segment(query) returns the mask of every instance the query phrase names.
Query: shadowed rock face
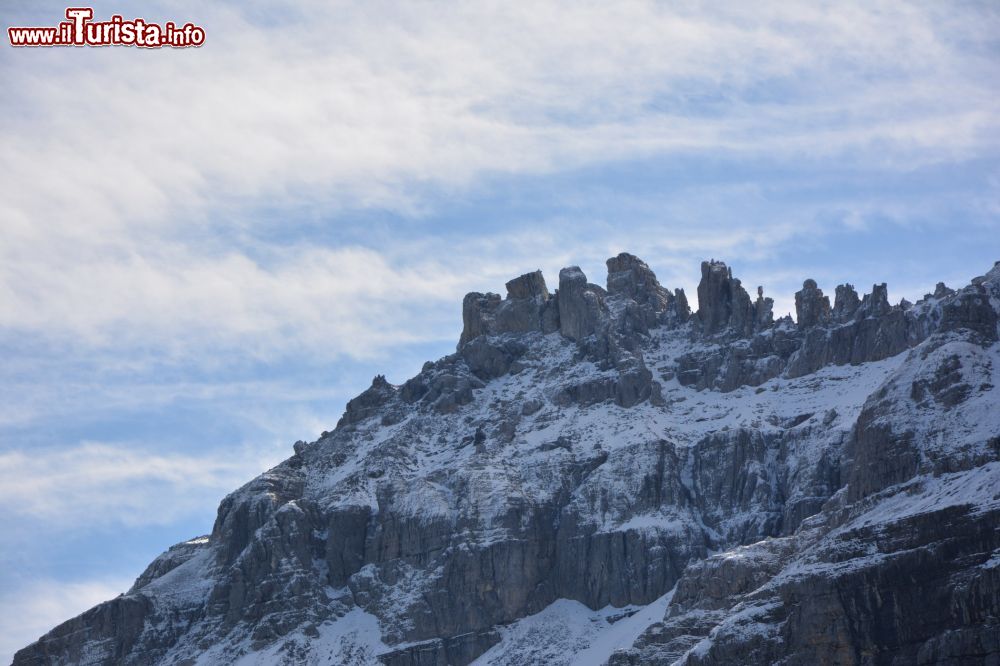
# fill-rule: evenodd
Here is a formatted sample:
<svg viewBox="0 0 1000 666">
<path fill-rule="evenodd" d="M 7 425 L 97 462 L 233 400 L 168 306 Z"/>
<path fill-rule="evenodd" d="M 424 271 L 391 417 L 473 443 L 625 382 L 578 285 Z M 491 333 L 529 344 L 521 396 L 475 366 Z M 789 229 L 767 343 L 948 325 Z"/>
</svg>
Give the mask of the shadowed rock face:
<svg viewBox="0 0 1000 666">
<path fill-rule="evenodd" d="M 829 300 L 817 286 L 816 281 L 807 278 L 803 284 L 803 289 L 795 293 L 795 304 L 798 328 L 805 329 L 828 322 L 830 318 L 830 307 Z"/>
<path fill-rule="evenodd" d="M 671 298 L 669 291 L 661 287 L 654 273 L 645 262 L 631 254 L 623 253 L 607 260 L 607 292 L 613 295 L 620 294 L 635 301 L 641 305 L 649 305 L 654 313 L 660 314 L 666 310 Z"/>
<path fill-rule="evenodd" d="M 605 302 L 607 294 L 604 289 L 587 281 L 587 276 L 576 266 L 562 269 L 559 275 L 559 290 L 557 294 L 559 318 L 559 330 L 562 335 L 571 340 L 579 342 L 597 333 L 607 319 L 607 310 Z"/>
<path fill-rule="evenodd" d="M 538 270 L 507 282 L 507 295 L 471 293 L 462 302 L 463 331 L 456 353 L 426 364 L 418 375 L 397 386 L 381 376 L 349 403 L 335 430 L 311 443 L 297 442 L 292 457 L 223 499 L 211 535 L 176 545 L 154 561 L 127 593 L 57 627 L 15 656 L 20 664 L 301 664 L 468 664 L 495 645 L 501 654 L 509 641 L 556 640 L 559 631 L 513 631 L 508 628 L 564 599 L 595 609 L 647 605 L 674 590 L 663 616 L 646 620 L 635 643 L 606 656 L 611 664 L 880 663 L 985 663 L 999 659 L 1000 524 L 1000 265 L 957 292 L 941 285 L 917 304 L 890 305 L 884 283 L 860 299 L 851 284 L 837 286 L 834 307 L 812 279 L 796 295 L 797 322 L 772 319 L 772 302 L 759 287 L 754 302 L 723 262 L 703 262 L 697 316 L 692 316 L 682 291 L 663 288 L 647 264 L 626 252 L 608 260 L 607 289 L 591 283 L 578 267 L 563 268 L 553 295 Z"/>
<path fill-rule="evenodd" d="M 704 335 L 711 336 L 719 333 L 730 332 L 736 336 L 741 337 L 752 333 L 757 318 L 750 301 L 749 296 L 738 279 L 733 278 L 731 270 L 725 263 L 713 261 L 709 262 L 702 262 L 701 269 L 702 276 L 698 288 L 699 309 L 698 314 Z"/>
<path fill-rule="evenodd" d="M 836 286 L 835 299 L 835 303 L 832 315 L 835 322 L 844 322 L 853 318 L 860 305 L 860 300 L 852 284 L 844 284 Z"/>
<path fill-rule="evenodd" d="M 936 296 L 929 295 L 915 305 L 904 303 L 895 306 L 889 305 L 886 284 L 873 285 L 872 292 L 859 299 L 851 284 L 837 286 L 834 308 L 813 279 L 806 280 L 795 298 L 798 322 L 793 328 L 790 320 L 770 321 L 771 303 L 760 295 L 749 311 L 743 305 L 745 292 L 723 262 L 703 262 L 699 291 L 702 334 L 715 342 L 720 335 L 725 343 L 715 347 L 702 347 L 678 358 L 679 380 L 686 385 L 729 392 L 743 385 L 755 386 L 783 374 L 793 378 L 808 375 L 827 365 L 855 365 L 891 357 L 922 342 L 935 330 L 975 330 L 986 340 L 996 339 L 996 312 L 983 286 L 973 284 L 957 293 L 941 284 Z"/>
<path fill-rule="evenodd" d="M 690 318 L 690 312 L 683 289 L 677 289 L 672 293 L 660 285 L 655 275 L 645 262 L 628 253 L 622 253 L 608 260 L 607 294 L 612 298 L 626 303 L 626 319 L 618 327 L 647 334 L 650 329 L 663 325 L 673 327 L 684 323 Z"/>
<path fill-rule="evenodd" d="M 535 271 L 511 280 L 506 284 L 507 298 L 503 300 L 496 294 L 469 293 L 463 301 L 463 331 L 459 343 L 460 349 L 468 342 L 482 335 L 495 335 L 505 333 L 526 333 L 535 331 L 552 332 L 558 329 L 556 307 L 549 303 L 550 296 L 541 272 Z"/>
<path fill-rule="evenodd" d="M 463 300 L 463 331 L 459 343 L 459 347 L 478 336 L 492 334 L 495 328 L 494 324 L 496 311 L 502 303 L 499 294 L 488 293 L 484 294 L 472 292 L 466 295 Z"/>
</svg>

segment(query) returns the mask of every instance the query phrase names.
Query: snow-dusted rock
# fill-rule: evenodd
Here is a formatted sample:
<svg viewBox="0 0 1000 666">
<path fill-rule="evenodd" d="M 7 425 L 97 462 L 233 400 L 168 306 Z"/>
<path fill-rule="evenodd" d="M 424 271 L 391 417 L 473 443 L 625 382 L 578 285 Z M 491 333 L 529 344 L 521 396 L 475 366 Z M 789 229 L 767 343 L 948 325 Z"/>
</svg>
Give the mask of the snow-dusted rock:
<svg viewBox="0 0 1000 666">
<path fill-rule="evenodd" d="M 805 329 L 819 324 L 828 322 L 830 317 L 830 305 L 828 297 L 824 296 L 822 290 L 818 288 L 817 283 L 811 279 L 804 280 L 802 289 L 795 294 L 796 317 L 799 328 Z"/>
<path fill-rule="evenodd" d="M 600 331 L 607 319 L 608 313 L 605 301 L 607 292 L 599 286 L 588 282 L 586 276 L 578 266 L 561 269 L 559 276 L 559 289 L 557 294 L 560 328 L 560 334 L 573 341 L 581 341 Z"/>
<path fill-rule="evenodd" d="M 699 303 L 698 318 L 701 323 L 703 333 L 708 336 L 724 333 L 729 333 L 737 337 L 747 337 L 753 333 L 758 318 L 750 299 L 739 279 L 733 278 L 731 269 L 724 263 L 712 260 L 701 263 L 701 280 L 697 290 Z"/>
<path fill-rule="evenodd" d="M 860 300 L 849 284 L 837 288 L 834 308 L 810 281 L 799 294 L 799 323 L 771 318 L 771 299 L 751 299 L 725 263 L 703 263 L 698 316 L 691 317 L 682 291 L 668 292 L 640 259 L 625 253 L 609 260 L 607 290 L 590 283 L 577 267 L 562 270 L 557 293 L 550 295 L 538 271 L 509 281 L 506 296 L 470 293 L 463 302 L 463 333 L 456 353 L 430 363 L 399 387 L 380 376 L 348 406 L 337 428 L 312 443 L 296 443 L 292 457 L 225 498 L 210 536 L 175 545 L 151 564 L 129 592 L 61 625 L 17 654 L 14 664 L 469 664 L 509 664 L 982 663 L 1000 659 L 1000 368 L 1000 264 L 958 292 L 941 287 L 916 304 L 889 305 L 884 284 Z"/>
</svg>

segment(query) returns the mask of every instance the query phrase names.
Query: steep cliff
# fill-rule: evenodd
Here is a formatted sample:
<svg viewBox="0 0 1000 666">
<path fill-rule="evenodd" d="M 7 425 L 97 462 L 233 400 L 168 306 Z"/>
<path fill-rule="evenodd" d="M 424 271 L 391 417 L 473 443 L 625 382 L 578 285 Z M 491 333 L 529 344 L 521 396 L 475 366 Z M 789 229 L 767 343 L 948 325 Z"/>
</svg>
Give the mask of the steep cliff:
<svg viewBox="0 0 1000 666">
<path fill-rule="evenodd" d="M 313 443 L 296 442 L 293 456 L 224 499 L 211 535 L 174 546 L 151 564 L 129 592 L 57 627 L 15 656 L 15 664 L 469 664 L 512 664 L 979 663 L 1000 658 L 1000 264 L 958 292 L 941 285 L 916 304 L 889 305 L 884 283 L 860 299 L 851 284 L 836 287 L 834 306 L 812 279 L 795 296 L 797 320 L 772 318 L 772 299 L 750 296 L 723 262 L 703 262 L 698 312 L 691 312 L 684 291 L 663 288 L 645 262 L 624 253 L 609 260 L 606 287 L 592 284 L 578 267 L 563 268 L 554 294 L 538 271 L 509 281 L 506 295 L 470 293 L 463 301 L 463 332 L 457 349 L 397 387 L 381 376 L 349 404 L 337 427 Z"/>
</svg>

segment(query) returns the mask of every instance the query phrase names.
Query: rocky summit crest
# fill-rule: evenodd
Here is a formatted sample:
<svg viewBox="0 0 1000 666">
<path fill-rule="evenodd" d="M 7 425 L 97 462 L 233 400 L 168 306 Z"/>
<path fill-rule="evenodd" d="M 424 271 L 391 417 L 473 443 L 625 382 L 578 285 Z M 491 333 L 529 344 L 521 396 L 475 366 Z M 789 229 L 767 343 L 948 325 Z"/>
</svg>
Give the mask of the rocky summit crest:
<svg viewBox="0 0 1000 666">
<path fill-rule="evenodd" d="M 702 262 L 696 313 L 681 289 L 665 289 L 644 261 L 626 252 L 608 260 L 606 286 L 591 283 L 577 266 L 562 269 L 553 293 L 538 270 L 506 282 L 506 295 L 469 293 L 462 302 L 463 329 L 457 349 L 398 386 L 380 375 L 348 405 L 336 428 L 313 442 L 295 442 L 294 455 L 223 499 L 211 534 L 173 546 L 150 564 L 128 592 L 67 621 L 16 654 L 15 664 L 383 664 L 398 666 L 489 664 L 972 664 L 1000 662 L 1000 264 L 956 291 L 940 283 L 919 302 L 890 304 L 885 283 L 860 296 L 850 283 L 834 287 L 831 297 L 811 278 L 794 294 L 796 317 L 773 318 L 773 299 L 750 295 L 723 261 Z"/>
</svg>

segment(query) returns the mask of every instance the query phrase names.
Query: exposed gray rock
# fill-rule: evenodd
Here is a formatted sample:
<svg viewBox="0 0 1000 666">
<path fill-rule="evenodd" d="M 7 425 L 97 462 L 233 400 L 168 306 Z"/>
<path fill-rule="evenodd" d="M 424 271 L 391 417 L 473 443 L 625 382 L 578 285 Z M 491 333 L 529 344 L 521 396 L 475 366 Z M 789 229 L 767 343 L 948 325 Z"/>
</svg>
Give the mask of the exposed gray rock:
<svg viewBox="0 0 1000 666">
<path fill-rule="evenodd" d="M 815 281 L 811 279 L 806 279 L 803 284 L 803 288 L 795 294 L 796 317 L 799 328 L 804 329 L 829 322 L 830 317 L 830 305 L 829 300 L 818 287 Z"/>
<path fill-rule="evenodd" d="M 860 306 L 860 300 L 853 285 L 849 284 L 843 284 L 836 287 L 835 302 L 832 314 L 832 319 L 836 322 L 841 323 L 852 319 Z"/>
<path fill-rule="evenodd" d="M 137 579 L 128 593 L 132 593 L 140 589 L 150 582 L 165 575 L 177 567 L 183 564 L 199 553 L 208 548 L 209 536 L 203 536 L 174 545 L 155 559 Z"/>
<path fill-rule="evenodd" d="M 647 324 L 654 327 L 658 315 L 666 310 L 671 298 L 670 292 L 661 287 L 654 273 L 645 262 L 628 253 L 623 253 L 608 259 L 607 293 L 611 295 L 622 295 L 635 301 L 643 306 L 648 306 L 651 314 Z"/>
<path fill-rule="evenodd" d="M 878 318 L 886 315 L 892 310 L 888 300 L 886 283 L 873 285 L 872 293 L 865 295 L 859 307 L 859 316 L 864 317 Z"/>
<path fill-rule="evenodd" d="M 337 428 L 311 443 L 296 442 L 293 456 L 222 500 L 211 536 L 176 545 L 151 563 L 127 593 L 61 625 L 17 654 L 14 664 L 173 664 L 253 662 L 283 664 L 467 664 L 514 634 L 508 627 L 567 598 L 597 609 L 649 604 L 674 590 L 666 611 L 631 646 L 612 655 L 610 664 L 987 663 L 1000 660 L 1000 532 L 999 342 L 1000 265 L 958 292 L 942 287 L 912 306 L 890 306 L 884 284 L 860 301 L 850 284 L 839 286 L 834 307 L 810 280 L 797 295 L 798 323 L 772 317 L 773 302 L 759 288 L 754 302 L 722 262 L 703 263 L 698 316 L 690 321 L 683 291 L 668 292 L 643 261 L 624 253 L 609 260 L 608 290 L 589 283 L 579 268 L 563 269 L 557 294 L 550 296 L 538 271 L 508 282 L 507 295 L 469 294 L 463 302 L 463 332 L 458 349 L 397 387 L 381 376 L 349 403 Z M 369 622 L 364 631 L 335 633 L 348 622 Z"/>
<path fill-rule="evenodd" d="M 543 276 L 540 270 L 522 275 L 507 282 L 505 286 L 507 290 L 508 298 L 512 300 L 538 300 L 543 302 L 549 298 L 549 293 Z"/>
<path fill-rule="evenodd" d="M 757 298 L 754 304 L 755 322 L 754 321 L 755 329 L 759 331 L 769 328 L 773 325 L 773 299 L 763 296 L 763 287 L 758 285 L 757 292 Z"/>
<path fill-rule="evenodd" d="M 636 304 L 635 313 L 631 326 L 637 330 L 647 331 L 663 323 L 669 325 L 677 325 L 686 321 L 690 313 L 682 290 L 677 290 L 674 294 L 660 285 L 655 275 L 645 262 L 628 253 L 623 253 L 607 260 L 608 271 L 607 292 L 610 297 L 618 296 L 631 300 Z"/>
<path fill-rule="evenodd" d="M 801 345 L 801 339 L 794 325 L 788 320 L 782 319 L 765 332 L 747 340 L 736 340 L 720 345 L 711 345 L 677 356 L 677 376 L 680 384 L 701 389 L 710 388 L 726 392 L 732 391 L 741 386 L 757 386 L 784 373 L 791 357 Z"/>
<path fill-rule="evenodd" d="M 463 301 L 463 330 L 458 345 L 459 351 L 469 342 L 481 336 L 493 336 L 507 333 L 554 332 L 558 327 L 557 308 L 550 303 L 550 296 L 541 272 L 536 270 L 509 281 L 506 285 L 507 297 L 503 300 L 496 294 L 468 293 Z"/>
<path fill-rule="evenodd" d="M 471 292 L 463 298 L 463 330 L 458 344 L 459 348 L 469 341 L 481 335 L 492 333 L 494 328 L 493 324 L 496 312 L 502 302 L 499 294 Z"/>
<path fill-rule="evenodd" d="M 940 299 L 955 294 L 954 290 L 947 287 L 944 282 L 938 282 L 936 285 L 935 290 L 932 296 L 933 298 Z"/>
<path fill-rule="evenodd" d="M 868 528 L 859 520 L 820 539 L 812 548 L 811 564 L 796 572 L 794 556 L 783 556 L 784 570 L 775 575 L 767 557 L 758 557 L 760 549 L 745 558 L 753 563 L 751 572 L 742 576 L 759 577 L 721 599 L 746 619 L 736 619 L 735 614 L 714 627 L 710 645 L 704 650 L 692 650 L 682 664 L 728 664 L 748 660 L 755 663 L 883 663 L 966 664 L 991 663 L 1000 657 L 1000 625 L 997 620 L 1000 603 L 1000 569 L 987 565 L 990 553 L 1000 545 L 994 525 L 1000 516 L 995 510 L 977 513 L 966 507 L 949 506 Z M 866 557 L 869 545 L 877 543 L 878 558 Z M 761 585 L 758 578 L 771 578 Z M 641 663 L 662 663 L 652 659 Z"/>
<path fill-rule="evenodd" d="M 704 334 L 710 336 L 727 332 L 736 337 L 744 337 L 753 334 L 758 315 L 739 279 L 733 278 L 731 270 L 725 263 L 712 260 L 701 264 L 701 280 L 698 287 L 699 310 L 698 315 Z"/>
<path fill-rule="evenodd" d="M 103 603 L 55 628 L 36 642 L 16 654 L 13 663 L 19 666 L 37 666 L 81 664 L 156 663 L 151 655 L 144 658 L 135 656 L 136 647 L 145 648 L 139 644 L 147 616 L 152 612 L 153 604 L 146 596 L 129 594 Z"/>
<path fill-rule="evenodd" d="M 691 311 L 685 293 L 683 289 L 678 288 L 674 290 L 674 306 L 676 321 L 677 324 L 682 324 L 688 321 L 691 316 Z M 765 299 L 769 301 L 772 299 Z M 668 315 L 669 318 L 669 310 Z"/>
<path fill-rule="evenodd" d="M 462 347 L 460 355 L 465 361 L 470 371 L 478 378 L 485 381 L 503 376 L 511 369 L 512 364 L 524 354 L 527 348 L 523 341 L 509 338 L 493 339 L 480 336 Z"/>
<path fill-rule="evenodd" d="M 677 375 L 683 385 L 729 391 L 745 385 L 756 386 L 776 376 L 799 377 L 813 373 L 827 365 L 855 365 L 891 357 L 917 345 L 936 331 L 974 330 L 987 341 L 997 339 L 997 317 L 988 287 L 1000 281 L 985 275 L 981 284 L 969 286 L 958 292 L 944 288 L 936 290 L 939 295 L 907 307 L 889 305 L 886 284 L 875 285 L 861 301 L 850 284 L 838 285 L 836 302 L 831 311 L 827 299 L 812 280 L 807 280 L 796 296 L 798 330 L 790 332 L 780 320 L 774 324 L 758 318 L 758 312 L 770 312 L 770 305 L 760 307 L 765 300 L 759 292 L 757 302 L 752 306 L 755 324 L 748 328 L 734 303 L 744 303 L 738 282 L 721 262 L 705 262 L 699 291 L 707 301 L 699 313 L 705 335 L 723 338 L 715 347 L 704 347 L 678 357 Z"/>
<path fill-rule="evenodd" d="M 606 322 L 608 316 L 605 304 L 606 293 L 604 289 L 588 282 L 585 274 L 577 266 L 561 269 L 559 276 L 558 300 L 560 331 L 563 336 L 578 342 L 598 332 Z"/>
<path fill-rule="evenodd" d="M 391 652 L 380 656 L 380 661 L 387 666 L 448 666 L 452 664 L 467 664 L 499 641 L 498 631 L 491 630 L 486 632 L 472 633 L 445 639 L 436 639 Z"/>
<path fill-rule="evenodd" d="M 353 425 L 372 416 L 392 400 L 397 389 L 388 383 L 384 375 L 377 375 L 373 380 L 372 385 L 363 393 L 349 401 L 344 414 L 338 422 L 338 427 Z"/>
<path fill-rule="evenodd" d="M 953 290 L 939 289 L 935 293 L 951 292 L 942 297 L 940 327 L 940 331 L 972 330 L 988 341 L 998 340 L 998 315 L 992 304 L 986 287 L 982 285 L 971 285 L 956 294 Z"/>
<path fill-rule="evenodd" d="M 495 317 L 495 333 L 523 333 L 543 330 L 542 316 L 550 296 L 540 270 L 520 276 L 506 283 L 507 297 L 497 309 Z"/>
</svg>

